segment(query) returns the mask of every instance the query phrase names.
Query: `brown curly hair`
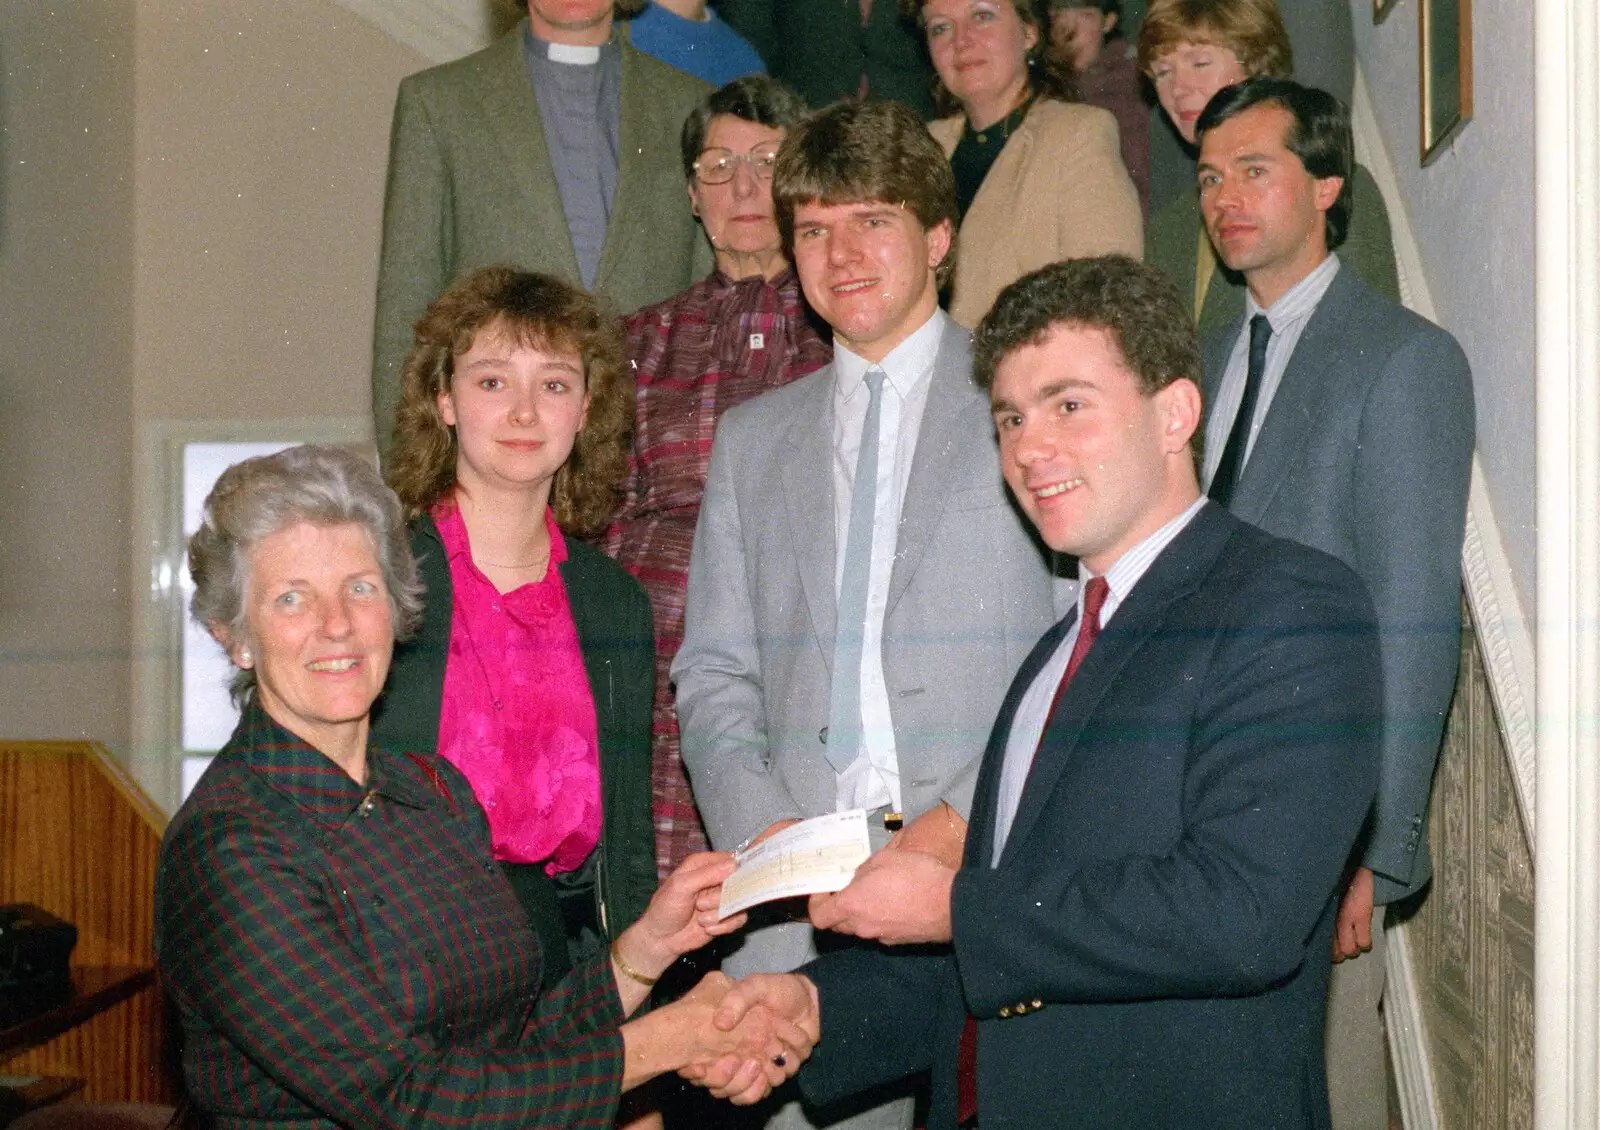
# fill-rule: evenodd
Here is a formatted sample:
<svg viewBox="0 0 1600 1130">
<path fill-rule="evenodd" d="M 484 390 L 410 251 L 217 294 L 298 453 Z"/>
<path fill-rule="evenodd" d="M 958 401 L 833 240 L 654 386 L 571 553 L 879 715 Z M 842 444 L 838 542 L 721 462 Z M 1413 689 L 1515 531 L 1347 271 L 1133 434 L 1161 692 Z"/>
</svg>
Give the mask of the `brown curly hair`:
<svg viewBox="0 0 1600 1130">
<path fill-rule="evenodd" d="M 1023 26 L 1034 29 L 1036 40 L 1026 57 L 1028 90 L 1033 97 L 1070 103 L 1081 102 L 1082 96 L 1076 73 L 1069 62 L 1050 49 L 1050 18 L 1048 4 L 1043 0 L 1008 0 Z M 932 92 L 936 111 L 941 117 L 962 113 L 963 107 L 935 72 Z M 901 0 L 902 18 L 923 29 L 923 12 L 929 0 Z"/>
<path fill-rule="evenodd" d="M 551 493 L 551 509 L 561 530 L 579 537 L 594 537 L 604 529 L 620 501 L 632 429 L 634 386 L 619 318 L 592 295 L 558 278 L 497 265 L 470 272 L 441 294 L 416 324 L 414 343 L 402 371 L 402 395 L 385 477 L 404 505 L 409 519 L 422 514 L 455 486 L 458 449 L 455 429 L 445 424 L 438 409 L 439 395 L 449 391 L 456 359 L 469 350 L 481 331 L 504 333 L 516 344 L 526 348 L 571 350 L 579 355 L 590 400 L 587 415 L 568 461 L 556 472 Z"/>
</svg>

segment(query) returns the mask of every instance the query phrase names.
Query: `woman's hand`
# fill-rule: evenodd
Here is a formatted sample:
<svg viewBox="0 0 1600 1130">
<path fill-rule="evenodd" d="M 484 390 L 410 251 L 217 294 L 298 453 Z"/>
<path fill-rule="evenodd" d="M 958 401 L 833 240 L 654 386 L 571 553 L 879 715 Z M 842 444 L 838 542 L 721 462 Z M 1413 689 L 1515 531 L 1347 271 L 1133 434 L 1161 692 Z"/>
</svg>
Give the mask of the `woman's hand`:
<svg viewBox="0 0 1600 1130">
<path fill-rule="evenodd" d="M 619 936 L 613 946 L 615 971 L 625 1010 L 631 1012 L 643 998 L 647 984 L 660 976 L 677 958 L 706 944 L 713 937 L 733 932 L 743 926 L 747 918 L 743 914 L 717 919 L 721 883 L 736 868 L 731 854 L 706 852 L 689 856 L 662 882 L 641 918 Z"/>
</svg>

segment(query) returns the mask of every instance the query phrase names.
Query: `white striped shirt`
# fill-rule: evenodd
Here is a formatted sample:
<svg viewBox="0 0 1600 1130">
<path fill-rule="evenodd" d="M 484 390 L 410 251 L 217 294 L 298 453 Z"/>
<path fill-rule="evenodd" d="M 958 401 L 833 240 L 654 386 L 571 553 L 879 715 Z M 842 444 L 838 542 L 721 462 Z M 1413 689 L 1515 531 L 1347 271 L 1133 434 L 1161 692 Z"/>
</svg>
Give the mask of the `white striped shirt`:
<svg viewBox="0 0 1600 1130">
<path fill-rule="evenodd" d="M 1080 563 L 1077 609 L 1074 623 L 1019 702 L 1011 724 L 999 786 L 992 864 L 998 864 L 1058 687 L 1064 675 L 1082 623 L 1084 593 L 1093 574 Z M 1183 531 L 1208 500 L 1202 495 L 1182 512 L 1115 561 L 1104 574 L 1109 591 L 1098 618 L 1102 631 L 1160 553 Z"/>
<path fill-rule="evenodd" d="M 1326 259 L 1264 311 L 1247 291 L 1244 321 L 1210 411 L 1204 437 L 1205 452 L 1202 489 L 1208 489 L 1220 462 L 1243 397 L 1248 371 L 1251 318 L 1264 312 L 1272 330 L 1253 418 L 1239 472 L 1241 476 L 1285 371 L 1307 323 L 1339 270 L 1338 255 L 1330 253 Z"/>
</svg>

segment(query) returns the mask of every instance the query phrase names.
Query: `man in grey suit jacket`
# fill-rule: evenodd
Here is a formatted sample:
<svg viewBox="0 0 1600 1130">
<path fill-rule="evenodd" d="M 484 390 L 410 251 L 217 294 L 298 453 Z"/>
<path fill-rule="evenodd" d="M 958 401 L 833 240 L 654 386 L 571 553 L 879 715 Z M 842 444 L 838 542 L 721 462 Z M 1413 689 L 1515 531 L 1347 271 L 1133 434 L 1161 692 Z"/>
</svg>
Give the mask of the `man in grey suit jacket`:
<svg viewBox="0 0 1600 1130">
<path fill-rule="evenodd" d="M 393 123 L 377 294 L 372 382 L 374 423 L 380 452 L 387 453 L 400 395 L 401 368 L 412 343 L 412 325 L 449 282 L 466 270 L 501 263 L 558 276 L 606 295 L 624 313 L 675 294 L 711 271 L 712 254 L 689 207 L 677 148 L 682 123 L 711 87 L 633 48 L 610 0 L 529 0 L 529 19 L 481 52 L 406 78 L 400 85 Z"/>
<path fill-rule="evenodd" d="M 1245 275 L 1249 291 L 1245 319 L 1206 343 L 1207 491 L 1247 521 L 1338 556 L 1362 577 L 1373 597 L 1379 623 L 1383 670 L 1384 724 L 1379 791 L 1339 916 L 1329 1014 L 1329 1085 L 1336 1130 L 1387 1126 L 1382 1030 L 1377 1009 L 1383 986 L 1382 906 L 1421 890 L 1431 876 L 1425 827 L 1429 792 L 1459 657 L 1460 561 L 1474 434 L 1471 376 L 1464 354 L 1450 334 L 1375 294 L 1326 251 L 1330 236 L 1347 218 L 1352 147 L 1348 111 L 1334 96 L 1279 79 L 1256 78 L 1218 92 L 1199 119 L 1201 208 L 1208 232 L 1224 263 Z"/>
<path fill-rule="evenodd" d="M 903 839 L 958 861 L 981 752 L 1012 674 L 1055 617 L 1048 558 L 1005 494 L 986 398 L 972 381 L 969 335 L 937 308 L 937 288 L 948 269 L 956 207 L 950 166 L 914 112 L 897 102 L 839 103 L 795 128 L 780 150 L 773 187 L 779 220 L 809 304 L 835 329 L 835 361 L 821 371 L 727 412 L 717 430 L 691 559 L 683 645 L 672 667 L 686 766 L 712 841 L 724 850 L 800 819 L 857 806 L 870 810 L 878 845 L 904 821 Z M 726 966 L 735 972 L 790 969 L 815 953 L 812 930 L 801 918 L 753 932 Z M 910 1127 L 910 1104 L 902 1100 L 848 1124 Z M 792 1106 L 778 1117 L 783 1125 L 806 1125 Z"/>
</svg>

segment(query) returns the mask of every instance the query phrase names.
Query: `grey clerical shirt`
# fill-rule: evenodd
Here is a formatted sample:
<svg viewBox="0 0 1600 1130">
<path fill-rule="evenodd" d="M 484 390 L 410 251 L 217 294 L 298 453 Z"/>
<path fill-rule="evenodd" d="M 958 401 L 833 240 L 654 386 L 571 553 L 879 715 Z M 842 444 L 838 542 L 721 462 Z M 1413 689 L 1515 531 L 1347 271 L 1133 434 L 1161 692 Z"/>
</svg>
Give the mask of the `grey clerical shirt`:
<svg viewBox="0 0 1600 1130">
<path fill-rule="evenodd" d="M 600 48 L 548 43 L 528 31 L 525 37 L 524 49 L 557 186 L 584 287 L 594 288 L 616 189 L 619 171 L 621 50 L 616 33 Z"/>
</svg>

